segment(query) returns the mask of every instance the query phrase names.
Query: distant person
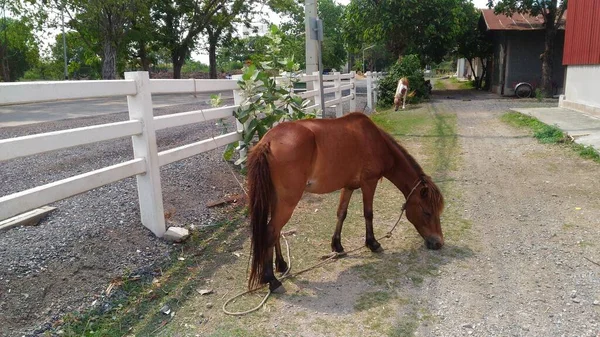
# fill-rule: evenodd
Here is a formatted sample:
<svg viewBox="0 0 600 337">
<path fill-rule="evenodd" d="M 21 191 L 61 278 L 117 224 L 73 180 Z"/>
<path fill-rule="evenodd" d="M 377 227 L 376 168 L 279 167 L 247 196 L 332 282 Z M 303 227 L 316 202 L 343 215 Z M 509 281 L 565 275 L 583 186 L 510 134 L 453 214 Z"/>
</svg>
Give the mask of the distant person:
<svg viewBox="0 0 600 337">
<path fill-rule="evenodd" d="M 405 105 L 406 97 L 408 92 L 408 88 L 409 82 L 407 78 L 403 76 L 398 82 L 398 83 L 394 99 L 395 111 L 398 111 L 398 109 L 400 105 L 401 99 L 402 101 L 402 109 L 405 109 Z"/>
</svg>

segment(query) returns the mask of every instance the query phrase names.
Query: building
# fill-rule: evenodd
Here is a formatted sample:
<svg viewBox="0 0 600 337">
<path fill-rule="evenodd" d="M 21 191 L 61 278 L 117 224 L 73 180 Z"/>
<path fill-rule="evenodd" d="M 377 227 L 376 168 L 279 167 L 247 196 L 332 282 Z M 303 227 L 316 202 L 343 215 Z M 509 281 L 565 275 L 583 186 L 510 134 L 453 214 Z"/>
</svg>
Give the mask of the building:
<svg viewBox="0 0 600 337">
<path fill-rule="evenodd" d="M 564 50 L 563 63 L 566 67 L 565 93 L 560 100 L 560 106 L 577 110 L 600 117 L 600 0 L 570 0 L 568 4 L 569 20 L 566 26 L 566 37 Z"/>
<path fill-rule="evenodd" d="M 533 17 L 526 14 L 515 13 L 511 18 L 502 14 L 496 16 L 493 9 L 481 9 L 480 28 L 484 30 L 493 43 L 493 55 L 488 65 L 488 75 L 491 80 L 490 90 L 495 93 L 509 96 L 514 95 L 514 87 L 521 82 L 529 82 L 535 89 L 541 84 L 542 64 L 540 57 L 544 50 L 544 31 L 543 20 L 541 16 Z M 565 35 L 563 22 L 556 35 L 553 76 L 553 94 L 557 95 L 563 93 L 564 69 L 562 65 L 564 40 Z M 562 21 L 566 21 L 566 12 Z M 597 0 L 589 0 L 593 2 Z"/>
</svg>

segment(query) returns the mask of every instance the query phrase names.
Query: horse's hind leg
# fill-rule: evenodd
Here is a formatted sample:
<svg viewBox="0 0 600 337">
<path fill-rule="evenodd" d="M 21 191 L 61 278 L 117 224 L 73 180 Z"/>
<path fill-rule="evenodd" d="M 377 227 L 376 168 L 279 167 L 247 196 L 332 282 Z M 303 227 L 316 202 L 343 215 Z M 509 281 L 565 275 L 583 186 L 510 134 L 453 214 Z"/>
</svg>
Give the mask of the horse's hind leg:
<svg viewBox="0 0 600 337">
<path fill-rule="evenodd" d="M 288 265 L 284 259 L 282 255 L 281 245 L 280 238 L 276 240 L 275 247 L 275 262 L 276 272 L 283 273 L 285 273 L 288 269 Z"/>
<path fill-rule="evenodd" d="M 353 190 L 347 188 L 343 188 L 341 192 L 339 205 L 337 211 L 337 221 L 335 231 L 332 237 L 331 247 L 333 252 L 341 253 L 345 250 L 341 244 L 341 234 L 343 223 L 347 215 L 347 210 L 353 191 Z"/>
<path fill-rule="evenodd" d="M 290 202 L 290 199 L 278 200 L 274 206 L 269 224 L 271 231 L 270 237 L 271 239 L 271 247 L 275 247 L 275 259 L 276 271 L 280 272 L 284 272 L 289 268 L 283 257 L 281 252 L 280 239 L 281 230 L 291 217 L 294 209 L 302 194 L 300 192 L 298 198 L 293 198 L 296 202 Z M 281 282 L 275 278 L 273 267 L 273 248 L 271 248 L 265 266 L 265 273 L 263 279 L 264 283 L 269 283 L 269 287 L 271 291 L 274 291 L 281 286 Z"/>
<path fill-rule="evenodd" d="M 373 252 L 377 252 L 381 251 L 381 245 L 377 241 L 374 235 L 373 226 L 373 202 L 375 191 L 377 184 L 377 180 L 365 182 L 361 187 L 363 195 L 363 199 L 364 213 L 366 228 L 366 237 L 365 242 L 367 247 Z"/>
</svg>

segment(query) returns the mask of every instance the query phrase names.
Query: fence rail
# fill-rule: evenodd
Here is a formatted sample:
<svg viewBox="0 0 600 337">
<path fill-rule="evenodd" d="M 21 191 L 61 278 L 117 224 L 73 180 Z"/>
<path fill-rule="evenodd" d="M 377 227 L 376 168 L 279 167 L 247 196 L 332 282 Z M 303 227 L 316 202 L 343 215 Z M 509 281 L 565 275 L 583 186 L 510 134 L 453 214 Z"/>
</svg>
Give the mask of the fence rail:
<svg viewBox="0 0 600 337">
<path fill-rule="evenodd" d="M 128 72 L 124 80 L 107 81 L 45 82 L 0 84 L 0 104 L 15 104 L 45 101 L 113 96 L 127 96 L 130 121 L 126 121 L 58 131 L 0 140 L 0 161 L 8 160 L 98 142 L 131 136 L 135 159 L 36 187 L 23 191 L 0 197 L 0 221 L 22 213 L 129 177 L 136 176 L 142 223 L 160 238 L 166 230 L 163 209 L 159 167 L 241 140 L 242 127 L 239 123 L 236 131 L 160 152 L 156 148 L 156 131 L 164 129 L 208 121 L 232 116 L 242 102 L 237 81 L 227 80 L 150 80 L 147 72 Z M 207 93 L 232 90 L 234 94 L 234 105 L 216 108 L 184 112 L 154 117 L 151 94 L 180 93 Z M 325 94 L 335 93 L 335 98 L 325 102 L 325 107 L 336 106 L 336 116 L 342 116 L 342 103 L 349 101 L 354 112 L 356 92 L 353 73 L 326 75 L 322 77 L 329 82 L 319 83 L 318 73 L 302 76 L 300 81 L 312 83 L 316 89 L 301 93 L 300 97 L 313 99 L 307 110 L 322 109 L 320 85 L 330 84 L 323 90 Z M 350 90 L 350 95 L 342 96 L 345 90 Z"/>
</svg>

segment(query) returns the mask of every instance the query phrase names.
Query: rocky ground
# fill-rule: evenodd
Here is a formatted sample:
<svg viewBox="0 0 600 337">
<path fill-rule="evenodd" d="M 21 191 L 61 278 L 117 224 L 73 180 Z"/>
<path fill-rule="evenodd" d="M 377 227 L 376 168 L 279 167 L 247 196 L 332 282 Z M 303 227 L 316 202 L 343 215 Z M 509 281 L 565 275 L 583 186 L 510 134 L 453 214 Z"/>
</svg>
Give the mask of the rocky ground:
<svg viewBox="0 0 600 337">
<path fill-rule="evenodd" d="M 68 312 L 88 308 L 101 302 L 101 296 L 112 281 L 124 275 L 148 277 L 160 272 L 156 269 L 175 247 L 155 237 L 141 225 L 135 178 L 129 178 L 53 204 L 57 209 L 37 226 L 16 228 L 0 233 L 0 336 L 39 335 Z M 202 227 L 214 225 L 224 217 L 222 208 L 208 209 L 205 204 L 242 191 L 221 156 L 223 149 L 218 149 L 165 166 L 161 170 L 165 214 L 169 225 Z M 131 159 L 133 155 L 130 138 L 123 138 L 9 161 L 0 163 L 1 180 L 0 195 L 5 195 Z M 128 120 L 126 112 L 90 118 L 73 119 L 14 127 L 0 128 L 0 139 L 64 129 Z M 208 138 L 221 132 L 214 121 L 159 131 L 157 135 L 160 151 Z M 160 115 L 209 107 L 205 104 L 189 104 L 156 109 L 155 114 Z M 236 126 L 232 117 L 228 122 L 230 132 Z"/>
</svg>

